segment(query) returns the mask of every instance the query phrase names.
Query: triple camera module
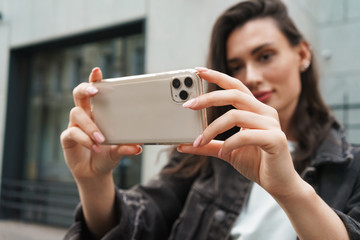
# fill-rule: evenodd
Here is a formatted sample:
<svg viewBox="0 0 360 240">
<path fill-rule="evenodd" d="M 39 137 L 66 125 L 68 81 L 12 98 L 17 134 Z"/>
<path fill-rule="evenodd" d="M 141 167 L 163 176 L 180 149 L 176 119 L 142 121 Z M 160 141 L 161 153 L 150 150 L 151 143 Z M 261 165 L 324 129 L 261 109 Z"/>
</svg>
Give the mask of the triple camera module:
<svg viewBox="0 0 360 240">
<path fill-rule="evenodd" d="M 174 78 L 172 81 L 172 87 L 173 99 L 177 102 L 182 102 L 187 100 L 191 95 L 193 84 L 193 80 L 191 77 L 187 76 L 188 77 L 180 78 Z"/>
</svg>

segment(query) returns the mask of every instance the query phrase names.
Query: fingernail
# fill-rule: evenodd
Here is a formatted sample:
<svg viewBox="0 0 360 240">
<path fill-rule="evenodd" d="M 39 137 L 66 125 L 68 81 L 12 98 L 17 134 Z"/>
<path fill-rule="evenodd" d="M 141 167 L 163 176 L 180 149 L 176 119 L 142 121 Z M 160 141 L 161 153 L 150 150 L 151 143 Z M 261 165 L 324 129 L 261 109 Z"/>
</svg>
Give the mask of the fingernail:
<svg viewBox="0 0 360 240">
<path fill-rule="evenodd" d="M 199 135 L 196 139 L 193 144 L 193 147 L 197 147 L 200 146 L 201 143 L 203 138 L 203 137 L 202 133 L 201 135 Z"/>
<path fill-rule="evenodd" d="M 140 146 L 136 146 L 138 147 L 138 152 L 134 155 L 140 155 L 142 152 L 142 148 Z"/>
<path fill-rule="evenodd" d="M 103 143 L 105 141 L 105 137 L 99 132 L 95 132 L 94 131 L 93 136 L 96 141 L 96 142 L 101 143 Z"/>
<path fill-rule="evenodd" d="M 94 73 L 100 70 L 100 68 L 98 67 L 96 67 L 92 69 L 92 73 Z"/>
<path fill-rule="evenodd" d="M 190 108 L 196 105 L 197 101 L 197 98 L 192 98 L 194 99 L 191 99 L 184 103 L 183 106 L 185 108 Z"/>
<path fill-rule="evenodd" d="M 88 86 L 90 87 L 86 87 L 88 88 L 86 89 L 88 93 L 92 95 L 98 93 L 98 89 L 97 88 L 93 86 Z"/>
<path fill-rule="evenodd" d="M 177 150 L 178 152 L 183 153 L 183 152 L 180 145 L 179 147 L 178 145 Z"/>
<path fill-rule="evenodd" d="M 92 147 L 93 151 L 97 153 L 100 153 L 102 151 L 100 146 L 99 146 L 95 144 L 93 144 Z"/>
<path fill-rule="evenodd" d="M 203 67 L 195 67 L 195 69 L 199 72 L 206 72 L 208 69 L 209 68 Z"/>
</svg>

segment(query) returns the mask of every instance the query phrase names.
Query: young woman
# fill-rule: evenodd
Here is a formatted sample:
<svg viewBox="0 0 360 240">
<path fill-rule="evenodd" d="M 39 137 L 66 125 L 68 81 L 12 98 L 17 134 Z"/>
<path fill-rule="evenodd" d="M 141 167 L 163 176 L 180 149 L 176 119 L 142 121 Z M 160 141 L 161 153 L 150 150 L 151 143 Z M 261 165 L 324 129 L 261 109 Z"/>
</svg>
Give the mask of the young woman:
<svg viewBox="0 0 360 240">
<path fill-rule="evenodd" d="M 111 172 L 123 155 L 141 154 L 141 145 L 99 146 L 105 139 L 91 118 L 89 98 L 97 94 L 97 89 L 84 82 L 74 89 L 75 107 L 71 110 L 69 127 L 60 135 L 66 161 L 77 183 L 82 205 L 77 209 L 75 222 L 64 239 L 280 239 L 360 239 L 360 150 L 347 143 L 342 129 L 330 114 L 319 93 L 316 73 L 310 48 L 289 17 L 285 5 L 279 0 L 247 0 L 229 8 L 218 20 L 214 27 L 211 42 L 208 68 L 197 68 L 201 77 L 212 84 L 212 91 L 186 103 L 184 107 L 196 110 L 206 108 L 211 108 L 211 123 L 192 145 L 181 145 L 172 155 L 169 163 L 159 175 L 145 186 L 137 186 L 127 191 L 115 189 Z M 95 68 L 89 76 L 90 82 L 101 81 L 101 69 Z"/>
</svg>

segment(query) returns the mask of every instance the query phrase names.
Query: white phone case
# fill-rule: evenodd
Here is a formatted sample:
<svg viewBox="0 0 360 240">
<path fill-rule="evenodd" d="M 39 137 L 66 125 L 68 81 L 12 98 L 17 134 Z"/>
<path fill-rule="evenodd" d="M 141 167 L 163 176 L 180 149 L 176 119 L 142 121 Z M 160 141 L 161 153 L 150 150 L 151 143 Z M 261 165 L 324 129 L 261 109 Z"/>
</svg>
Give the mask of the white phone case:
<svg viewBox="0 0 360 240">
<path fill-rule="evenodd" d="M 206 126 L 206 110 L 193 110 L 182 107 L 182 104 L 188 100 L 203 94 L 203 81 L 197 74 L 196 70 L 190 69 L 154 74 L 149 74 L 127 77 L 102 80 L 93 84 L 99 91 L 91 100 L 92 113 L 95 122 L 106 138 L 105 144 L 139 143 L 140 144 L 168 144 L 191 143 L 201 134 Z"/>
</svg>

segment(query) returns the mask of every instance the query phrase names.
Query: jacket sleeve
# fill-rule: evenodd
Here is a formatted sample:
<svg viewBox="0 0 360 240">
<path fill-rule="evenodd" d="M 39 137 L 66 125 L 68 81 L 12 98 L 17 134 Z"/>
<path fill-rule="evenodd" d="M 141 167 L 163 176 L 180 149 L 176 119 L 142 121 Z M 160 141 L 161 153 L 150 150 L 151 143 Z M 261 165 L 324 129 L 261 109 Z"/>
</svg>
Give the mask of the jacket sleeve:
<svg viewBox="0 0 360 240">
<path fill-rule="evenodd" d="M 115 204 L 115 209 L 118 220 L 118 224 L 112 229 L 102 238 L 103 240 L 122 239 L 154 239 L 158 240 L 163 239 L 167 239 L 171 231 L 172 225 L 178 217 L 182 209 L 188 193 L 196 176 L 189 178 L 181 178 L 170 175 L 161 174 L 143 186 L 136 186 L 129 190 L 122 190 L 116 189 Z M 80 203 L 75 212 L 75 221 L 63 239 L 67 240 L 93 239 L 86 225 L 82 212 L 81 204 Z M 179 163 L 183 157 L 183 154 L 177 153 L 172 156 L 170 161 L 166 168 L 172 167 Z"/>
<path fill-rule="evenodd" d="M 348 232 L 349 236 L 351 240 L 356 240 L 360 239 L 360 181 L 359 176 L 360 178 L 360 172 L 359 175 L 357 183 L 352 195 L 348 202 L 347 206 L 347 210 L 345 213 L 334 209 L 343 222 Z"/>
<path fill-rule="evenodd" d="M 343 212 L 336 210 L 335 211 L 343 222 L 348 232 L 349 236 L 351 240 L 356 240 L 360 239 L 360 149 L 358 146 L 354 152 L 354 158 L 353 165 L 351 166 L 354 171 L 352 174 L 356 180 L 352 190 L 352 193 L 346 204 L 346 210 Z"/>
<path fill-rule="evenodd" d="M 341 219 L 343 222 L 346 228 L 348 233 L 351 240 L 356 240 L 360 239 L 360 225 L 358 221 L 357 221 L 353 218 L 352 217 L 337 210 L 335 210 L 335 211 Z M 360 209 L 355 210 L 358 212 L 357 214 L 359 214 L 359 210 Z"/>
</svg>

